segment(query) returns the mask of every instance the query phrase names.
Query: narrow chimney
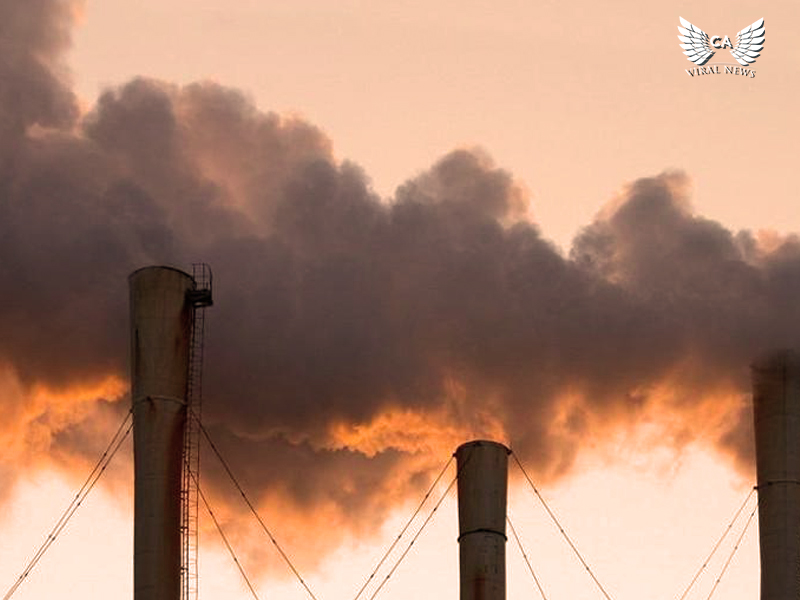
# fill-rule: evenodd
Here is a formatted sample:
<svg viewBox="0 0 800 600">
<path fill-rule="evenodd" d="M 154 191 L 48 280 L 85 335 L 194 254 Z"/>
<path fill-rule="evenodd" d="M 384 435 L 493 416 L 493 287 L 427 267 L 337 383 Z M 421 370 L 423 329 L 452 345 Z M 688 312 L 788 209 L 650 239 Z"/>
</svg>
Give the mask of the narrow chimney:
<svg viewBox="0 0 800 600">
<path fill-rule="evenodd" d="M 478 440 L 461 445 L 455 453 L 458 472 L 459 549 L 460 555 L 460 600 L 505 600 L 506 592 L 505 558 L 508 460 L 509 450 L 502 444 L 490 441 Z"/>
<path fill-rule="evenodd" d="M 779 351 L 760 360 L 753 364 L 753 391 L 758 493 L 761 570 L 761 600 L 797 600 L 800 596 L 800 355 L 791 351 Z"/>
<path fill-rule="evenodd" d="M 149 267 L 133 272 L 129 278 L 131 327 L 131 394 L 133 410 L 135 487 L 134 518 L 134 600 L 179 600 L 181 577 L 181 513 L 182 453 L 186 414 L 186 394 L 191 331 L 192 305 L 187 300 L 187 292 L 193 288 L 193 279 L 184 272 L 166 267 Z"/>
</svg>

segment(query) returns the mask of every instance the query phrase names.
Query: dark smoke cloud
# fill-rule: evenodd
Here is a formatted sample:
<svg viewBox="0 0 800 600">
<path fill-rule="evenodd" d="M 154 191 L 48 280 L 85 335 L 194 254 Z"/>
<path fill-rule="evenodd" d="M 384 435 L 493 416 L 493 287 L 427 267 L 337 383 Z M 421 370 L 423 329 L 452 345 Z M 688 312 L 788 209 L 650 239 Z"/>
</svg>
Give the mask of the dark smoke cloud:
<svg viewBox="0 0 800 600">
<path fill-rule="evenodd" d="M 206 423 L 261 504 L 327 523 L 326 532 L 366 532 L 399 501 L 416 493 L 456 444 L 472 436 L 497 436 L 513 446 L 541 478 L 565 474 L 579 450 L 645 420 L 659 423 L 659 441 L 680 448 L 697 440 L 729 454 L 745 471 L 751 467 L 747 368 L 753 356 L 775 346 L 797 346 L 800 241 L 730 231 L 691 212 L 687 176 L 672 171 L 629 184 L 576 238 L 566 256 L 525 219 L 529 194 L 481 150 L 456 150 L 398 188 L 392 199 L 378 198 L 358 165 L 333 159 L 330 139 L 301 119 L 260 112 L 242 93 L 208 82 L 181 87 L 142 78 L 106 92 L 87 113 L 80 116 L 58 60 L 68 40 L 70 5 L 54 0 L 0 0 L 0 290 L 0 389 L 5 415 L 0 437 L 11 450 L 0 462 L 0 484 L 7 490 L 21 465 L 33 464 L 44 450 L 64 465 L 89 455 L 126 405 L 127 274 L 142 265 L 210 262 L 216 274 L 205 370 Z"/>
<path fill-rule="evenodd" d="M 51 0 L 28 0 L 21 2 L 14 0 L 1 0 L 0 5 L 0 85 L 0 139 L 7 141 L 17 141 L 24 135 L 27 128 L 32 125 L 47 127 L 69 127 L 79 115 L 75 98 L 66 82 L 65 72 L 57 63 L 58 55 L 69 45 L 70 14 L 73 8 L 69 2 L 55 2 Z M 2 148 L 7 152 L 13 149 L 6 143 Z M 11 158 L 5 154 L 0 156 L 4 161 Z"/>
</svg>

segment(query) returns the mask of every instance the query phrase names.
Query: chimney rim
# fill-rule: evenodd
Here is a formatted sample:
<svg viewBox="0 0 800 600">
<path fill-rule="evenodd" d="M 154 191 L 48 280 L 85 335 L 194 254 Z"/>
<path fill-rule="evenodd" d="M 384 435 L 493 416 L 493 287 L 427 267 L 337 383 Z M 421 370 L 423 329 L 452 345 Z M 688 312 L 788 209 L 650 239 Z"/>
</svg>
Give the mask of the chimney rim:
<svg viewBox="0 0 800 600">
<path fill-rule="evenodd" d="M 508 456 L 512 453 L 511 449 L 504 444 L 496 441 L 484 439 L 476 439 L 459 445 L 454 453 L 454 456 L 458 454 L 461 451 L 471 447 L 488 446 L 493 446 L 502 448 Z"/>
<path fill-rule="evenodd" d="M 762 372 L 785 368 L 789 365 L 800 365 L 800 351 L 794 348 L 785 347 L 783 348 L 776 348 L 762 353 L 752 360 L 750 366 L 752 372 Z"/>
<path fill-rule="evenodd" d="M 146 265 L 148 266 L 141 267 L 131 272 L 128 277 L 129 280 L 133 278 L 138 274 L 143 271 L 150 270 L 164 270 L 173 271 L 192 279 L 192 275 L 181 269 L 173 266 L 167 265 Z"/>
</svg>

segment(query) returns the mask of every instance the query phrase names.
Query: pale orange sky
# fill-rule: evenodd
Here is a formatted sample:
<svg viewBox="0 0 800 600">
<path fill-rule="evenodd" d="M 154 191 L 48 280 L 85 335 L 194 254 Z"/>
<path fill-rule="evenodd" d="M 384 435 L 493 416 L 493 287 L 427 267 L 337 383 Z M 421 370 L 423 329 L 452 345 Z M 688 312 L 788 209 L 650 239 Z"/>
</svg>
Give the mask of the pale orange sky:
<svg viewBox="0 0 800 600">
<path fill-rule="evenodd" d="M 383 195 L 454 147 L 479 144 L 532 189 L 535 215 L 546 235 L 565 247 L 571 237 L 624 182 L 671 168 L 685 169 L 694 181 L 697 211 L 735 228 L 776 228 L 783 231 L 800 230 L 791 180 L 800 137 L 797 115 L 800 50 L 794 42 L 800 11 L 797 3 L 741 1 L 639 3 L 632 0 L 578 3 L 509 1 L 456 2 L 452 0 L 386 2 L 301 0 L 289 3 L 248 0 L 105 1 L 89 2 L 70 58 L 79 92 L 90 102 L 104 86 L 144 74 L 182 83 L 209 77 L 249 92 L 263 110 L 299 112 L 331 134 L 338 157 L 353 159 L 364 167 Z M 678 15 L 708 31 L 731 36 L 760 17 L 765 17 L 767 40 L 763 56 L 755 64 L 757 78 L 690 78 L 684 70 L 693 66 L 678 48 Z M 712 59 L 732 62 L 726 49 Z"/>
<path fill-rule="evenodd" d="M 580 464 L 581 474 L 555 487 L 544 487 L 544 494 L 614 600 L 636 599 L 657 600 L 678 598 L 749 490 L 742 479 L 701 451 L 689 449 L 676 465 L 671 453 L 638 455 L 628 450 L 611 462 L 607 458 L 587 457 Z M 132 596 L 132 502 L 128 497 L 112 498 L 105 490 L 92 495 L 33 575 L 15 595 L 15 599 L 110 597 L 127 598 Z M 378 597 L 393 600 L 412 597 L 428 600 L 458 597 L 458 564 L 456 503 L 452 495 Z M 549 598 L 602 599 L 600 595 L 527 488 L 514 486 L 509 497 L 509 511 Z M 3 524 L 4 542 L 0 548 L 0 579 L 10 583 L 74 491 L 58 474 L 38 473 L 21 487 Z M 299 567 L 319 599 L 350 600 L 414 508 L 404 505 L 376 536 L 359 544 L 347 544 L 315 571 Z M 202 537 L 201 572 L 201 599 L 228 600 L 252 598 L 214 533 Z M 738 600 L 757 598 L 758 587 L 757 527 L 751 527 L 714 597 Z M 508 598 L 536 598 L 540 597 L 514 543 L 508 542 Z M 300 600 L 308 597 L 294 579 L 254 578 L 261 597 Z M 689 597 L 705 599 L 731 547 L 729 539 Z M 271 528 L 280 533 L 280 518 L 265 516 Z M 254 523 L 252 540 L 269 544 Z M 279 564 L 279 557 L 271 552 L 271 560 Z"/>
<path fill-rule="evenodd" d="M 325 130 L 333 140 L 337 156 L 362 164 L 383 196 L 454 147 L 480 145 L 533 192 L 535 218 L 546 236 L 566 248 L 572 235 L 627 181 L 671 168 L 685 169 L 694 183 L 693 201 L 698 212 L 732 227 L 800 231 L 793 179 L 800 135 L 797 116 L 800 51 L 795 44 L 800 8 L 795 2 L 609 2 L 605 3 L 408 1 L 379 3 L 350 0 L 334 3 L 305 0 L 289 3 L 231 0 L 156 1 L 88 0 L 69 60 L 78 91 L 89 107 L 101 89 L 141 74 L 178 82 L 209 78 L 246 90 L 262 109 L 299 113 Z M 752 484 L 702 448 L 691 448 L 680 458 L 665 450 L 640 454 L 633 443 L 613 460 L 588 453 L 581 458 L 581 474 L 544 491 L 615 600 L 677 598 Z M 132 573 L 131 502 L 101 492 L 94 495 L 15 598 L 130 597 Z M 5 590 L 72 495 L 72 483 L 53 473 L 35 473 L 18 489 L 1 521 L 0 584 Z M 728 76 L 690 78 L 676 38 L 679 14 L 709 32 L 732 35 L 761 16 L 766 20 L 767 40 L 754 80 Z M 458 589 L 455 504 L 451 500 L 379 598 L 456 598 Z M 523 488 L 512 491 L 510 507 L 550 598 L 601 598 Z M 345 547 L 307 577 L 322 600 L 349 600 L 408 512 L 405 506 L 384 529 L 358 547 Z M 201 561 L 204 600 L 249 598 L 216 538 L 206 541 Z M 752 528 L 716 596 L 736 600 L 755 599 L 758 588 L 756 528 Z M 509 544 L 509 598 L 537 596 L 513 545 Z M 290 581 L 259 580 L 262 597 L 303 598 L 302 591 Z M 708 577 L 691 598 L 705 598 L 711 583 Z"/>
</svg>

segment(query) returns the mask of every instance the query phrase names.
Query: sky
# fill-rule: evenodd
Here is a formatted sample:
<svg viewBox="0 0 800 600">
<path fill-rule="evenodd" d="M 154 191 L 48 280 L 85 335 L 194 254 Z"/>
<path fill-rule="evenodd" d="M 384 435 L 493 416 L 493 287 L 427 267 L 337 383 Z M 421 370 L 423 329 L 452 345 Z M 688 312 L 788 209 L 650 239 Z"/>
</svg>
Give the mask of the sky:
<svg viewBox="0 0 800 600">
<path fill-rule="evenodd" d="M 126 274 L 144 264 L 210 261 L 216 272 L 216 306 L 209 310 L 206 421 L 278 535 L 321 598 L 351 598 L 449 453 L 472 436 L 494 437 L 514 447 L 615 599 L 678 597 L 753 484 L 747 364 L 759 351 L 798 343 L 794 292 L 800 285 L 800 217 L 795 209 L 792 162 L 797 152 L 799 50 L 791 43 L 800 8 L 789 2 L 632 3 L 412 2 L 163 2 L 0 0 L 0 45 L 0 282 L 8 297 L 0 316 L 0 394 L 8 418 L 0 428 L 1 531 L 0 581 L 10 584 L 69 499 L 126 408 Z M 16 597 L 130 595 L 132 542 L 129 457 L 125 454 Z M 458 590 L 455 503 L 451 497 L 379 597 L 454 597 Z M 600 597 L 512 470 L 510 509 L 550 596 Z M 731 35 L 763 16 L 768 36 L 754 76 L 691 76 L 677 38 L 680 15 L 711 34 Z M 211 464 L 209 493 L 265 596 L 303 597 Z M 203 598 L 249 597 L 207 521 L 201 561 Z M 755 528 L 747 536 L 717 593 L 729 598 L 753 598 L 759 588 Z M 513 545 L 509 544 L 509 598 L 536 593 Z M 694 597 L 706 596 L 714 579 L 706 577 Z"/>
</svg>

